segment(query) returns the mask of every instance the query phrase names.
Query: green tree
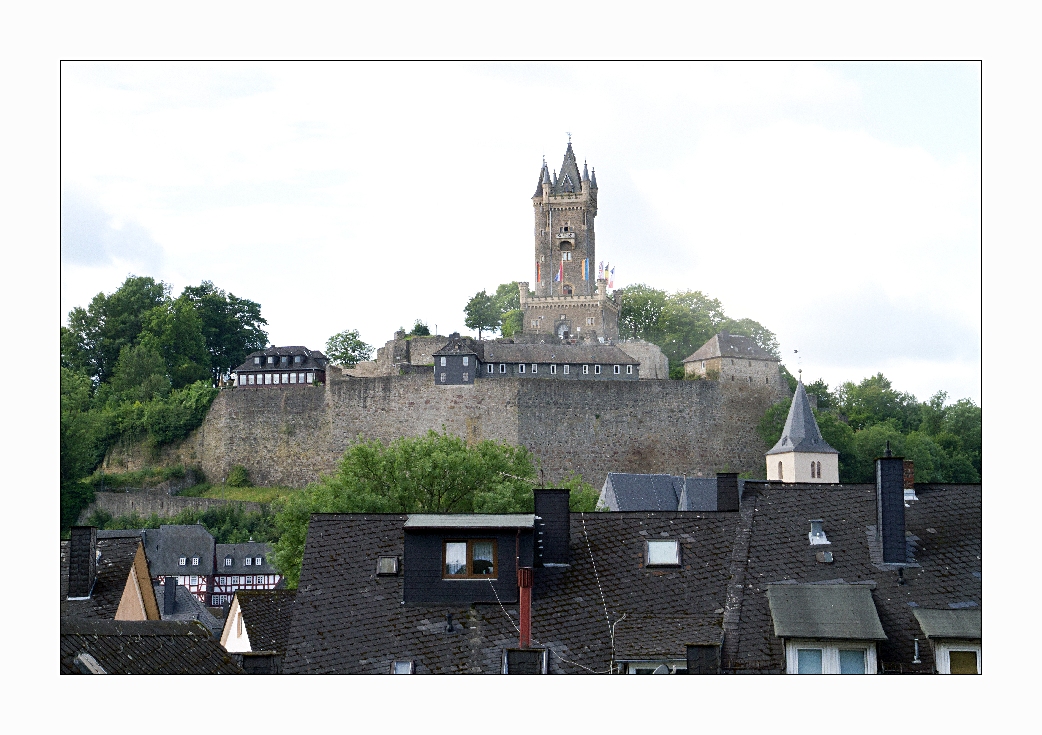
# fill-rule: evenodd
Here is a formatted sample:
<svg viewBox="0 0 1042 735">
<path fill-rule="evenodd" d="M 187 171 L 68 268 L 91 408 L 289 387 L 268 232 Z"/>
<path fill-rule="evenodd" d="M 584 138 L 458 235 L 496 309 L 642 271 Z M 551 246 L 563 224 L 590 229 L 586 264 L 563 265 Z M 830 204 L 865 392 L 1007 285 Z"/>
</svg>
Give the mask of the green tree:
<svg viewBox="0 0 1042 735">
<path fill-rule="evenodd" d="M 494 513 L 531 511 L 533 504 L 532 489 L 536 472 L 528 449 L 485 440 L 471 447 L 457 436 L 430 431 L 424 436 L 399 438 L 387 445 L 375 440 L 359 440 L 347 449 L 334 474 L 326 476 L 304 490 L 280 501 L 275 521 L 279 539 L 275 549 L 276 563 L 292 587 L 297 584 L 310 514 L 336 512 L 385 512 L 400 513 L 471 512 Z"/>
<path fill-rule="evenodd" d="M 427 324 L 420 319 L 416 319 L 412 329 L 409 333 L 410 336 L 430 336 L 431 334 L 430 330 Z"/>
<path fill-rule="evenodd" d="M 501 325 L 500 329 L 503 337 L 511 337 L 516 334 L 523 332 L 523 323 L 524 315 L 522 310 L 517 309 L 504 312 L 501 317 Z"/>
<path fill-rule="evenodd" d="M 348 367 L 353 367 L 360 362 L 369 360 L 374 348 L 361 340 L 358 330 L 345 330 L 328 338 L 326 345 L 326 355 L 334 363 Z"/>
<path fill-rule="evenodd" d="M 202 329 L 202 322 L 191 300 L 183 296 L 175 300 L 168 301 L 150 310 L 143 320 L 143 327 L 139 343 L 161 355 L 167 366 L 167 373 L 174 388 L 178 389 L 200 380 L 208 380 L 211 376 L 209 355 Z"/>
<path fill-rule="evenodd" d="M 267 344 L 268 335 L 262 326 L 267 324 L 260 312 L 260 305 L 253 301 L 237 297 L 218 288 L 210 281 L 204 281 L 198 286 L 185 287 L 181 297 L 188 299 L 194 306 L 201 323 L 201 328 L 209 358 L 212 385 L 218 386 L 222 377 L 243 362 L 249 353 L 263 349 Z"/>
<path fill-rule="evenodd" d="M 922 420 L 921 408 L 914 396 L 894 390 L 891 383 L 881 372 L 876 375 L 865 379 L 858 384 L 847 382 L 841 385 L 837 392 L 837 408 L 846 416 L 851 427 L 858 431 L 876 424 L 891 421 L 902 431 L 910 431 L 919 428 Z"/>
<path fill-rule="evenodd" d="M 171 388 L 171 384 L 167 374 L 167 367 L 161 355 L 154 350 L 142 345 L 135 346 L 125 345 L 121 350 L 110 385 L 112 398 L 117 401 L 146 402 L 156 398 L 166 397 Z"/>
<path fill-rule="evenodd" d="M 62 527 L 67 527 L 75 522 L 81 510 L 94 499 L 90 486 L 78 482 L 91 473 L 103 458 L 112 429 L 111 420 L 108 414 L 92 410 L 91 378 L 63 367 L 60 370 L 60 407 L 59 420 L 60 458 L 60 506 Z"/>
<path fill-rule="evenodd" d="M 502 314 L 514 310 L 520 310 L 520 297 L 519 284 L 516 280 L 508 283 L 500 284 L 497 288 L 495 293 L 492 297 L 497 309 Z"/>
<path fill-rule="evenodd" d="M 122 348 L 136 343 L 149 314 L 168 300 L 170 287 L 149 277 L 129 276 L 112 295 L 97 294 L 87 308 L 76 307 L 68 314 L 68 327 L 61 328 L 61 366 L 86 373 L 95 383 L 106 381 L 111 377 Z"/>
<path fill-rule="evenodd" d="M 496 304 L 495 300 L 483 290 L 470 299 L 465 308 L 465 327 L 478 330 L 480 340 L 484 331 L 492 331 L 500 327 L 502 313 Z"/>
</svg>

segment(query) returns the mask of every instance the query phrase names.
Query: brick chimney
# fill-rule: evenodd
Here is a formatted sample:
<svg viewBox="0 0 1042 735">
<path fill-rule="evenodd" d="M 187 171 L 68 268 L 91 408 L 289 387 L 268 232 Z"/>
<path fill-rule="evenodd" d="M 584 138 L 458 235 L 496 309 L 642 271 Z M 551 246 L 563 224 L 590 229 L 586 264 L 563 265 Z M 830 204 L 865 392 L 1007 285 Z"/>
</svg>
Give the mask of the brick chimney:
<svg viewBox="0 0 1042 735">
<path fill-rule="evenodd" d="M 919 500 L 915 494 L 915 475 L 914 460 L 904 459 L 903 464 L 903 480 L 904 496 L 905 500 Z"/>
<path fill-rule="evenodd" d="M 533 579 L 533 569 L 529 567 L 522 567 L 517 570 L 519 593 L 519 648 L 529 648 L 531 644 L 531 606 Z"/>
<path fill-rule="evenodd" d="M 68 547 L 69 559 L 69 576 L 68 599 L 86 599 L 90 597 L 97 575 L 97 528 L 92 526 L 74 526 L 71 530 Z"/>
<path fill-rule="evenodd" d="M 178 584 L 177 577 L 171 576 L 167 576 L 164 580 L 164 590 L 163 615 L 173 615 L 176 611 L 176 595 Z"/>
<path fill-rule="evenodd" d="M 535 566 L 570 564 L 570 526 L 569 489 L 534 489 L 535 527 Z"/>
<path fill-rule="evenodd" d="M 907 563 L 907 553 L 905 537 L 904 466 L 903 457 L 892 457 L 888 441 L 886 455 L 876 460 L 877 537 L 882 543 L 883 563 Z"/>
<path fill-rule="evenodd" d="M 739 486 L 737 473 L 717 473 L 717 511 L 738 511 L 740 508 Z"/>
</svg>

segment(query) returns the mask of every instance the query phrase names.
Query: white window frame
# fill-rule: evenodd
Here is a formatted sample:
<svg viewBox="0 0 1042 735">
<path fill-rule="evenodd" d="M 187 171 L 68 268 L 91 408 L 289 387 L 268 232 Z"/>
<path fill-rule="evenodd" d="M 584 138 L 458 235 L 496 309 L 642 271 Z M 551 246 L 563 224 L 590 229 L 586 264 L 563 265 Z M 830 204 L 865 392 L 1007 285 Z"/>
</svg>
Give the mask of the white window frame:
<svg viewBox="0 0 1042 735">
<path fill-rule="evenodd" d="M 226 556 L 225 559 L 225 567 L 231 567 L 233 564 L 233 558 L 230 556 Z"/>
<path fill-rule="evenodd" d="M 297 382 L 297 378 L 298 374 L 295 372 L 289 374 L 290 376 L 290 384 L 296 384 Z"/>
<path fill-rule="evenodd" d="M 199 580 L 198 576 L 190 576 L 189 580 L 190 586 L 196 586 L 199 584 Z"/>
<path fill-rule="evenodd" d="M 445 367 L 447 358 L 445 356 L 441 356 L 440 359 L 440 365 L 441 367 Z"/>
<path fill-rule="evenodd" d="M 552 374 L 556 374 L 557 372 L 557 365 L 555 364 L 551 364 L 550 367 L 550 373 Z"/>
<path fill-rule="evenodd" d="M 289 384 L 289 373 L 282 373 L 282 384 Z"/>
<path fill-rule="evenodd" d="M 538 372 L 538 364 L 533 363 L 531 366 L 531 372 L 534 374 Z"/>
<path fill-rule="evenodd" d="M 266 364 L 270 365 L 274 364 L 274 356 L 268 356 L 267 359 Z"/>
<path fill-rule="evenodd" d="M 798 674 L 798 649 L 822 649 L 822 674 L 840 674 L 839 654 L 839 650 L 865 650 L 865 658 L 866 674 L 876 674 L 878 666 L 876 651 L 876 643 L 872 641 L 848 641 L 801 639 L 787 639 L 785 643 L 786 659 L 786 674 Z"/>
<path fill-rule="evenodd" d="M 246 385 L 247 381 L 247 377 L 244 375 L 240 375 L 239 378 L 239 385 Z"/>
<path fill-rule="evenodd" d="M 465 355 L 463 356 L 462 357 L 462 362 L 463 366 L 468 366 L 469 364 L 469 356 Z"/>
<path fill-rule="evenodd" d="M 264 373 L 264 383 L 265 385 L 269 385 L 271 384 L 271 380 L 272 374 L 268 373 Z"/>
<path fill-rule="evenodd" d="M 661 538 L 657 539 L 646 539 L 645 557 L 647 565 L 658 567 L 662 566 L 677 567 L 681 565 L 681 555 L 679 539 Z M 670 561 L 651 561 L 651 550 L 653 545 L 661 545 L 664 550 L 667 544 L 672 545 L 673 551 L 673 555 Z"/>
<path fill-rule="evenodd" d="M 443 373 L 440 373 L 440 381 L 441 383 L 445 383 L 447 378 L 447 374 L 445 372 L 441 372 Z"/>
<path fill-rule="evenodd" d="M 260 365 L 261 363 L 261 357 L 254 357 L 254 365 Z"/>
<path fill-rule="evenodd" d="M 255 383 L 255 377 L 253 374 L 249 374 L 251 375 L 248 375 L 248 384 L 250 385 L 254 385 Z"/>
<path fill-rule="evenodd" d="M 246 556 L 244 561 L 244 565 L 247 566 L 251 566 L 252 564 L 252 558 L 248 556 Z"/>
<path fill-rule="evenodd" d="M 613 374 L 618 375 L 621 373 L 621 366 L 619 365 L 614 365 L 613 368 Z"/>
<path fill-rule="evenodd" d="M 391 674 L 415 674 L 415 665 L 413 661 L 392 661 L 390 671 Z"/>
<path fill-rule="evenodd" d="M 487 373 L 489 374 L 493 374 L 494 372 L 494 365 L 490 363 L 488 364 L 487 365 Z"/>
<path fill-rule="evenodd" d="M 950 652 L 957 651 L 975 652 L 977 661 L 977 670 L 978 674 L 982 673 L 982 644 L 970 641 L 943 641 L 935 644 L 935 665 L 938 674 L 950 675 Z"/>
<path fill-rule="evenodd" d="M 627 375 L 631 375 L 633 371 L 633 366 L 631 365 L 627 365 L 626 368 L 626 373 Z"/>
<path fill-rule="evenodd" d="M 520 374 L 524 374 L 525 372 L 525 364 L 523 363 L 519 363 L 518 366 L 518 373 Z"/>
<path fill-rule="evenodd" d="M 597 375 L 601 374 L 601 370 L 602 366 L 598 364 L 594 366 L 594 374 L 598 374 Z"/>
<path fill-rule="evenodd" d="M 192 559 L 192 566 L 198 566 L 199 564 L 199 557 L 197 556 L 193 556 Z"/>
<path fill-rule="evenodd" d="M 501 374 L 505 374 L 507 372 L 506 367 L 507 367 L 505 363 L 500 363 L 499 368 L 500 375 Z"/>
<path fill-rule="evenodd" d="M 179 565 L 184 567 L 187 563 L 187 558 L 185 557 L 180 557 L 179 560 Z"/>
<path fill-rule="evenodd" d="M 462 382 L 469 382 L 469 372 L 463 372 L 462 375 Z"/>
<path fill-rule="evenodd" d="M 582 364 L 582 374 L 585 375 L 589 374 L 589 366 L 588 364 L 584 364 L 583 366 Z"/>
<path fill-rule="evenodd" d="M 302 361 L 302 356 L 300 355 L 295 355 L 293 358 L 293 363 L 296 364 L 300 364 Z"/>
<path fill-rule="evenodd" d="M 563 374 L 567 375 L 570 374 L 570 365 L 566 363 L 563 367 Z"/>
<path fill-rule="evenodd" d="M 255 558 L 254 563 L 257 567 L 258 566 L 262 565 L 262 561 L 263 557 L 259 556 L 258 556 L 256 557 Z"/>
</svg>

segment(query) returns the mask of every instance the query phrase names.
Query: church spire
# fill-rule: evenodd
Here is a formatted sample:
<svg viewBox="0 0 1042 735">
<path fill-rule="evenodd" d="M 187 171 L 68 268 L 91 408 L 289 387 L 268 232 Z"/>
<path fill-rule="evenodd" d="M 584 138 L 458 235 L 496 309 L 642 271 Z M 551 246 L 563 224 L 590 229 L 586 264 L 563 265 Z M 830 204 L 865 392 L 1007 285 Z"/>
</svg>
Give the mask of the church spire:
<svg viewBox="0 0 1042 735">
<path fill-rule="evenodd" d="M 801 374 L 790 408 L 781 437 L 774 447 L 767 452 L 767 455 L 790 452 L 805 452 L 838 454 L 837 450 L 828 445 L 823 438 L 811 408 Z"/>
<path fill-rule="evenodd" d="M 544 186 L 549 186 L 550 182 L 549 173 L 546 162 L 544 157 L 537 186 L 532 198 L 542 197 L 544 190 Z"/>
</svg>

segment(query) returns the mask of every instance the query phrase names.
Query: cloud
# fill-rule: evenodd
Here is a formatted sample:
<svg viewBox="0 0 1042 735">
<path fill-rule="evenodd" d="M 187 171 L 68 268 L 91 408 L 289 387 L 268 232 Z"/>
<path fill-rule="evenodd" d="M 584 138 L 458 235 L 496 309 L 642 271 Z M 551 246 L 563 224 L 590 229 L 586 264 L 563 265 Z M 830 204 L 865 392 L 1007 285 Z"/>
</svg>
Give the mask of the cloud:
<svg viewBox="0 0 1042 735">
<path fill-rule="evenodd" d="M 61 221 L 61 258 L 64 263 L 81 266 L 98 267 L 108 266 L 119 260 L 131 262 L 152 270 L 157 269 L 163 259 L 163 250 L 154 240 L 148 230 L 135 221 L 129 220 L 118 223 L 99 205 L 82 192 L 75 189 L 66 189 L 62 194 Z"/>
</svg>

